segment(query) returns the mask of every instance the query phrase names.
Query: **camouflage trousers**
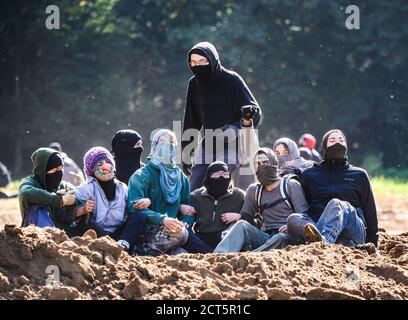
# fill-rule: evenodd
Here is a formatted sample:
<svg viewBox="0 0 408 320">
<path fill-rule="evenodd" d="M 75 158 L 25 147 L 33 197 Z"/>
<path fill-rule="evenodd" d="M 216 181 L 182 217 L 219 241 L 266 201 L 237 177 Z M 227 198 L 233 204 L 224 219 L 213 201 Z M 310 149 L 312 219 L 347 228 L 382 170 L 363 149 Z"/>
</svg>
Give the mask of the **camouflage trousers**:
<svg viewBox="0 0 408 320">
<path fill-rule="evenodd" d="M 148 227 L 145 233 L 144 238 L 144 242 L 139 248 L 137 253 L 140 255 L 157 256 L 165 254 L 170 254 L 174 251 L 178 252 L 180 246 L 182 246 L 187 242 L 189 234 L 187 229 L 183 228 L 181 232 L 177 234 L 170 234 L 167 229 L 163 226 L 158 226 L 154 225 Z"/>
</svg>

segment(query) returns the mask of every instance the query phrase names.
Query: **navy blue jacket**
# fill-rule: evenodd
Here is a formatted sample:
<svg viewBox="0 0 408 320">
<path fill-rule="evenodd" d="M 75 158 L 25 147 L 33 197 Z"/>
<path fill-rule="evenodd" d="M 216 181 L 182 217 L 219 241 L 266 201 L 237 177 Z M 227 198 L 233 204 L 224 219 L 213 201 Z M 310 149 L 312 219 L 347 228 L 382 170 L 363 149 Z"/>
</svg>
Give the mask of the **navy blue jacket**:
<svg viewBox="0 0 408 320">
<path fill-rule="evenodd" d="M 367 231 L 366 242 L 371 242 L 377 245 L 378 239 L 378 225 L 376 207 L 372 190 L 368 175 L 364 169 L 352 166 L 345 161 L 335 163 L 326 160 L 315 164 L 303 172 L 301 183 L 304 189 L 306 198 L 309 204 L 309 208 L 308 215 L 316 222 L 317 222 L 329 201 L 336 198 L 340 200 L 347 201 L 355 208 L 359 208 L 363 213 Z"/>
</svg>

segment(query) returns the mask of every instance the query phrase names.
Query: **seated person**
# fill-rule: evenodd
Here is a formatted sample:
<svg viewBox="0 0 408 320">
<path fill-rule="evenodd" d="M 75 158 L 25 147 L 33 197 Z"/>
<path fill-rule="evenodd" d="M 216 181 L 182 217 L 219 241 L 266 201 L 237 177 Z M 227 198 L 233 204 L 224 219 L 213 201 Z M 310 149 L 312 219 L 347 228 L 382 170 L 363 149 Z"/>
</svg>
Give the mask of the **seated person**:
<svg viewBox="0 0 408 320">
<path fill-rule="evenodd" d="M 194 190 L 191 194 L 191 204 L 195 211 L 195 221 L 194 230 L 197 235 L 213 249 L 217 246 L 221 239 L 223 232 L 229 228 L 232 224 L 241 218 L 240 212 L 244 201 L 245 194 L 241 189 L 233 187 L 231 183 L 231 175 L 228 170 L 228 166 L 224 162 L 217 161 L 208 166 L 206 176 L 204 180 L 204 186 L 199 189 Z"/>
<path fill-rule="evenodd" d="M 315 149 L 316 143 L 316 138 L 312 135 L 308 133 L 304 133 L 299 139 L 299 148 L 300 156 L 302 157 L 306 160 L 310 160 L 315 162 L 319 162 L 323 159 L 322 158 L 319 152 Z"/>
<path fill-rule="evenodd" d="M 132 253 L 135 245 L 137 241 L 141 236 L 144 230 L 146 219 L 146 215 L 127 215 L 127 205 L 128 189 L 126 185 L 116 179 L 114 175 L 115 169 L 115 163 L 113 158 L 109 151 L 102 147 L 93 147 L 84 155 L 84 170 L 87 176 L 87 181 L 79 186 L 76 191 L 76 198 L 80 201 L 87 203 L 79 209 L 79 214 L 82 218 L 77 221 L 76 227 L 77 233 L 81 234 L 90 229 L 95 231 L 98 237 L 105 236 L 110 236 L 114 239 L 127 251 Z"/>
<path fill-rule="evenodd" d="M 326 133 L 323 138 L 324 160 L 303 172 L 301 183 L 304 189 L 306 198 L 310 205 L 307 213 L 291 215 L 288 219 L 288 232 L 298 243 L 321 241 L 329 244 L 340 243 L 350 246 L 361 246 L 368 242 L 377 245 L 378 239 L 378 225 L 376 207 L 368 175 L 364 169 L 352 166 L 348 163 L 346 138 L 341 130 L 335 129 Z"/>
<path fill-rule="evenodd" d="M 21 180 L 19 188 L 19 204 L 22 217 L 22 226 L 34 225 L 40 227 L 57 227 L 68 231 L 70 223 L 77 219 L 78 209 L 74 194 L 74 187 L 70 184 L 62 181 L 63 171 L 63 162 L 61 154 L 56 150 L 49 148 L 39 148 L 32 154 L 31 159 L 33 163 L 33 175 L 27 177 Z"/>
<path fill-rule="evenodd" d="M 268 250 L 275 248 L 282 248 L 291 243 L 291 239 L 286 232 L 287 228 L 286 223 L 288 216 L 296 212 L 302 213 L 307 211 L 308 205 L 305 199 L 301 185 L 297 180 L 293 179 L 281 178 L 278 174 L 278 162 L 275 155 L 271 149 L 267 148 L 261 148 L 256 152 L 254 160 L 256 175 L 260 184 L 251 184 L 246 193 L 243 206 L 240 213 L 242 217 L 231 229 L 215 249 L 213 253 L 238 252 L 244 249 L 250 249 L 257 252 Z M 254 225 L 254 220 L 258 214 L 261 218 L 262 222 L 262 228 L 260 229 Z M 285 192 L 281 191 L 285 188 Z"/>
<path fill-rule="evenodd" d="M 116 178 L 127 185 L 132 174 L 142 166 L 145 165 L 141 161 L 141 157 L 143 150 L 142 142 L 142 138 L 139 133 L 133 130 L 124 129 L 116 132 L 111 141 L 112 151 L 116 165 Z"/>
<path fill-rule="evenodd" d="M 313 162 L 304 159 L 300 155 L 298 147 L 294 141 L 288 138 L 284 137 L 277 140 L 274 144 L 273 149 L 278 160 L 278 165 L 281 176 L 288 174 L 294 173 L 300 176 L 303 170 L 313 165 Z"/>
<path fill-rule="evenodd" d="M 64 152 L 62 152 L 62 148 L 60 143 L 56 142 L 53 142 L 48 145 L 48 147 L 54 149 L 60 153 L 62 157 L 64 164 L 64 169 L 63 180 L 68 182 L 75 186 L 76 187 L 78 186 L 86 180 L 82 171 L 73 159 L 72 159 Z"/>
<path fill-rule="evenodd" d="M 192 232 L 190 227 L 194 221 L 194 209 L 190 205 L 190 192 L 188 179 L 175 163 L 175 159 L 177 152 L 177 140 L 175 134 L 169 130 L 163 129 L 154 134 L 151 144 L 151 152 L 146 165 L 135 172 L 129 180 L 129 194 L 127 206 L 131 215 L 147 215 L 147 221 L 145 235 L 145 242 L 138 253 L 142 255 L 151 255 L 155 256 L 168 253 L 180 252 L 181 247 L 188 252 L 195 253 L 202 253 L 211 252 L 211 248 L 207 245 Z M 140 209 L 135 203 L 144 198 L 150 199 L 151 203 L 149 208 Z"/>
</svg>

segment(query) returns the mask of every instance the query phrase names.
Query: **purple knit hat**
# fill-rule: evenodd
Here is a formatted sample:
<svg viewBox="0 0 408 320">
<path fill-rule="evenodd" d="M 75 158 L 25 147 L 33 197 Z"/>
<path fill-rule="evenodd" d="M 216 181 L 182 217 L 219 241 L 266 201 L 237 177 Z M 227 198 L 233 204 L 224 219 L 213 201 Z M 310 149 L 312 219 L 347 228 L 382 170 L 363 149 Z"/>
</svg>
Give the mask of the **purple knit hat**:
<svg viewBox="0 0 408 320">
<path fill-rule="evenodd" d="M 92 176 L 95 170 L 95 168 L 98 162 L 102 160 L 110 160 L 115 168 L 115 163 L 112 155 L 106 148 L 102 147 L 94 147 L 89 150 L 86 153 L 83 160 L 84 164 L 84 170 L 87 176 Z"/>
</svg>

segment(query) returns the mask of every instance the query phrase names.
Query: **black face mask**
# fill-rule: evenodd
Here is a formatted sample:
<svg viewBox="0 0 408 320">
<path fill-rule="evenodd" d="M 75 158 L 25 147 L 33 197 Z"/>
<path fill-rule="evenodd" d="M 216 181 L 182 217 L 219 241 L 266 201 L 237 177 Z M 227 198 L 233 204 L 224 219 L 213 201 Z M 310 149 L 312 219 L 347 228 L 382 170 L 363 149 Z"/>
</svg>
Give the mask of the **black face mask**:
<svg viewBox="0 0 408 320">
<path fill-rule="evenodd" d="M 267 165 L 261 165 L 263 166 L 258 166 L 258 168 L 256 172 L 257 177 L 260 183 L 264 186 L 272 184 L 277 181 L 279 177 L 278 174 L 277 169 L 275 166 Z"/>
<path fill-rule="evenodd" d="M 347 149 L 345 146 L 339 143 L 337 143 L 327 148 L 325 154 L 325 159 L 332 160 L 342 160 L 346 159 Z"/>
<path fill-rule="evenodd" d="M 51 174 L 46 174 L 46 187 L 48 191 L 52 192 L 56 191 L 61 183 L 63 175 L 63 174 L 62 170 L 61 170 Z"/>
<path fill-rule="evenodd" d="M 211 65 L 209 64 L 205 65 L 202 65 L 191 67 L 191 69 L 194 75 L 200 80 L 208 81 L 211 77 Z"/>
<path fill-rule="evenodd" d="M 116 177 L 121 181 L 127 184 L 131 176 L 135 171 L 141 167 L 141 157 L 143 150 L 142 146 L 134 149 L 130 152 L 119 154 L 114 156 L 116 164 Z"/>
<path fill-rule="evenodd" d="M 216 179 L 214 178 L 210 178 L 206 180 L 205 186 L 209 194 L 216 199 L 217 199 L 221 196 L 227 193 L 228 188 L 230 184 L 231 178 L 228 178 L 220 177 Z"/>
</svg>

